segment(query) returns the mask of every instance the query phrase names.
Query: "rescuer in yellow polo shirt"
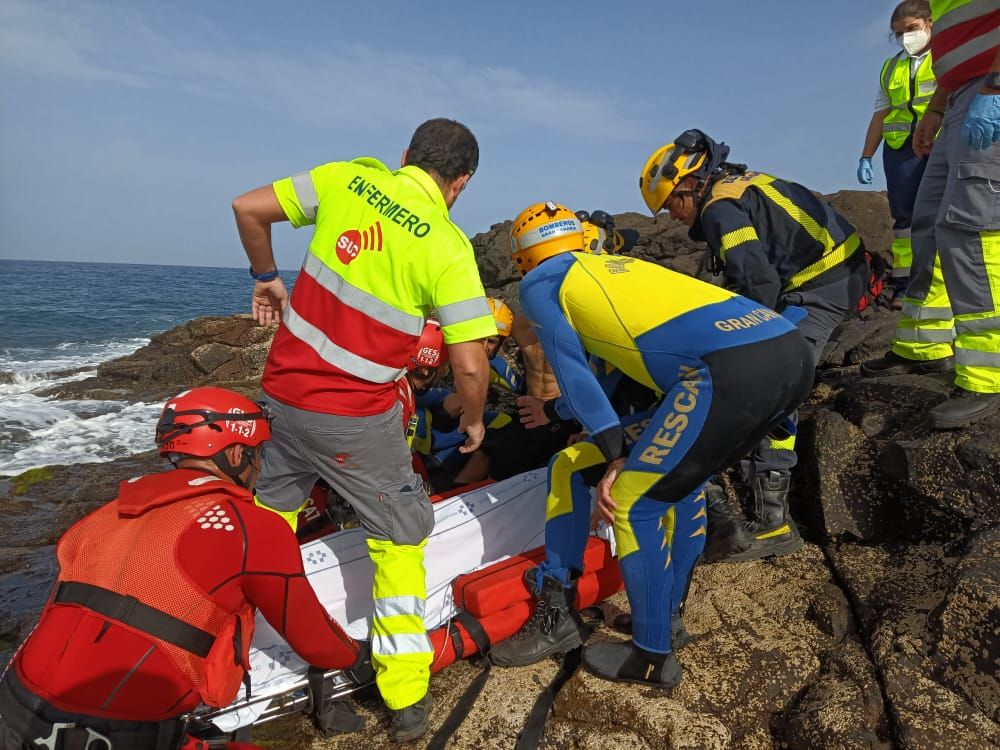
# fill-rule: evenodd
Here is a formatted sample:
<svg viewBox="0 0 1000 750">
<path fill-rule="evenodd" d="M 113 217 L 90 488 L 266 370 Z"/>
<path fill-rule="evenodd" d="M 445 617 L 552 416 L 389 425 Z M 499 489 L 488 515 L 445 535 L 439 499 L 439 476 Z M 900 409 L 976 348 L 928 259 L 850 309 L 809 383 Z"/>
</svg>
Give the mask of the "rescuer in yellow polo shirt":
<svg viewBox="0 0 1000 750">
<path fill-rule="evenodd" d="M 293 521 L 314 483 L 321 477 L 353 505 L 365 530 L 374 571 L 371 649 L 381 695 L 392 713 L 391 736 L 399 743 L 425 734 L 430 710 L 429 669 L 433 654 L 423 621 L 426 593 L 422 551 L 433 525 L 433 512 L 420 478 L 415 473 L 403 431 L 395 381 L 404 374 L 432 307 L 436 312 L 450 355 L 456 390 L 462 406 L 460 429 L 468 436 L 461 452 L 475 451 L 484 436 L 483 414 L 490 370 L 482 340 L 497 334 L 469 241 L 447 213 L 478 166 L 478 145 L 471 131 L 453 120 L 437 119 L 424 122 L 415 132 L 396 172 L 371 157 L 325 164 L 245 194 L 234 201 L 237 226 L 256 281 L 251 308 L 258 322 L 280 321 L 263 373 L 262 386 L 274 416 L 272 442 L 263 459 L 256 500 Z M 275 268 L 270 237 L 270 224 L 288 220 L 295 226 L 315 225 L 313 236 L 290 300 Z"/>
</svg>

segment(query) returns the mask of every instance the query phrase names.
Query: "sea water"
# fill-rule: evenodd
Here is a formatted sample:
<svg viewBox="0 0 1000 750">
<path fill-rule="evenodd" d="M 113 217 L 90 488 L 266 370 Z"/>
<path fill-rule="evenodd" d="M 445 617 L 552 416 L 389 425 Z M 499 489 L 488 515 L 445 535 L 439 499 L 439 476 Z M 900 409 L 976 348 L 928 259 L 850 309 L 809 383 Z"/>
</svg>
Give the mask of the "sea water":
<svg viewBox="0 0 1000 750">
<path fill-rule="evenodd" d="M 12 373 L 0 381 L 0 475 L 10 475 L 45 465 L 107 461 L 153 448 L 154 425 L 163 404 L 45 398 L 40 392 L 60 382 L 94 376 L 98 363 L 134 352 L 149 341 L 149 337 L 203 315 L 227 315 L 249 311 L 252 282 L 245 269 L 150 265 L 49 262 L 0 259 L 0 275 L 7 311 L 0 329 L 0 373 Z M 288 281 L 295 275 L 283 273 Z"/>
</svg>

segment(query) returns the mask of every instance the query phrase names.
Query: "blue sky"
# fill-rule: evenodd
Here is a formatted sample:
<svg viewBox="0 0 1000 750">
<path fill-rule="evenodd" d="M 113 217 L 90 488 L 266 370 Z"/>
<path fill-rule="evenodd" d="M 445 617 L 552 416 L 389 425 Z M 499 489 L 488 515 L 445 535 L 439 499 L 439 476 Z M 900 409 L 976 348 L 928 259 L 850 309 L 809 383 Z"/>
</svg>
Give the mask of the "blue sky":
<svg viewBox="0 0 1000 750">
<path fill-rule="evenodd" d="M 733 159 L 825 192 L 857 187 L 854 174 L 883 59 L 898 50 L 886 37 L 893 3 L 876 0 L 794 3 L 783 0 L 679 2 L 449 2 L 213 1 L 123 2 L 0 0 L 0 258 L 245 266 L 229 206 L 236 194 L 327 161 L 372 154 L 395 166 L 416 124 L 431 116 L 450 116 L 469 124 L 481 142 L 481 167 L 453 210 L 453 218 L 471 236 L 538 200 L 553 199 L 579 209 L 643 210 L 636 179 L 647 154 L 688 127 L 699 127 L 733 147 Z M 279 266 L 298 267 L 309 232 L 279 228 L 274 236 Z"/>
</svg>

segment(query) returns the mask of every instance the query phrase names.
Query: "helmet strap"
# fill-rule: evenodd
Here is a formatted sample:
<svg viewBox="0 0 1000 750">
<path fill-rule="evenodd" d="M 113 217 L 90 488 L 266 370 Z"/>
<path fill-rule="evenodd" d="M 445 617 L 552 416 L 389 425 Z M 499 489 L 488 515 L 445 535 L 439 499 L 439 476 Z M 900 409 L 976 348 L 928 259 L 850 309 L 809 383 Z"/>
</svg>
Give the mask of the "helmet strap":
<svg viewBox="0 0 1000 750">
<path fill-rule="evenodd" d="M 210 457 L 211 461 L 236 484 L 247 489 L 249 489 L 241 478 L 241 475 L 256 457 L 260 447 L 251 448 L 245 445 L 242 457 L 238 464 L 234 465 L 228 461 L 225 456 L 225 449 L 222 450 Z"/>
</svg>

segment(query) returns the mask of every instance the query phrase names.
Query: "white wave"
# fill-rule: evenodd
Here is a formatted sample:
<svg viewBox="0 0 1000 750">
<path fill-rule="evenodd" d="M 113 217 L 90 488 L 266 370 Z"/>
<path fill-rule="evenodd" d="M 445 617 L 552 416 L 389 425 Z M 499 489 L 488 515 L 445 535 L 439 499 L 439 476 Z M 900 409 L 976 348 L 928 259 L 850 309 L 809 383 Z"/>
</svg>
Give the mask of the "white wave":
<svg viewBox="0 0 1000 750">
<path fill-rule="evenodd" d="M 11 441 L 9 450 L 0 449 L 0 474 L 16 474 L 30 469 L 48 465 L 104 462 L 154 448 L 154 425 L 163 405 L 142 403 L 132 404 L 110 401 L 50 401 L 27 394 L 18 400 L 23 405 L 16 425 L 8 419 L 0 419 L 0 446 Z"/>
<path fill-rule="evenodd" d="M 46 373 L 95 366 L 101 362 L 131 354 L 149 342 L 149 338 L 131 338 L 93 343 L 82 343 L 64 342 L 47 349 L 22 347 L 0 350 L 0 369 L 12 372 L 17 376 L 36 376 Z"/>
<path fill-rule="evenodd" d="M 23 348 L 0 351 L 0 369 L 13 372 L 12 382 L 0 384 L 0 474 L 12 474 L 47 465 L 103 462 L 154 448 L 153 429 L 162 405 L 113 401 L 49 399 L 38 395 L 40 391 L 59 384 L 82 379 L 96 374 L 94 369 L 84 369 L 69 376 L 55 377 L 48 373 L 79 368 L 92 368 L 100 362 L 130 354 L 149 342 L 145 337 L 89 344 L 65 343 L 45 350 Z"/>
</svg>

